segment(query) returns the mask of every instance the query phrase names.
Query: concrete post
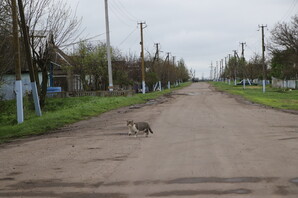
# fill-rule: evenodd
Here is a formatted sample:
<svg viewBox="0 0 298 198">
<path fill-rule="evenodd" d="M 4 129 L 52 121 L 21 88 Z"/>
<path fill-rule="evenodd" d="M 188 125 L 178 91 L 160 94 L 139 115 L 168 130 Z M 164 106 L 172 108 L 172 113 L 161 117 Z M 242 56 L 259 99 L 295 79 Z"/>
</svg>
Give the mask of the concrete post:
<svg viewBox="0 0 298 198">
<path fill-rule="evenodd" d="M 34 102 L 36 115 L 38 116 L 42 116 L 42 114 L 39 101 L 39 97 L 38 95 L 36 82 L 31 82 L 32 92 Z"/>
<path fill-rule="evenodd" d="M 108 0 L 105 0 L 105 12 L 106 28 L 106 34 L 107 50 L 108 67 L 109 84 L 109 91 L 113 91 L 113 86 L 112 69 L 111 56 L 110 39 L 109 21 L 108 10 Z"/>
<path fill-rule="evenodd" d="M 162 90 L 161 81 L 159 81 L 159 90 L 161 91 Z"/>
<path fill-rule="evenodd" d="M 17 120 L 19 124 L 24 122 L 23 104 L 23 97 L 22 86 L 22 82 L 21 80 L 17 80 L 15 83 L 15 89 L 17 105 Z"/>
</svg>

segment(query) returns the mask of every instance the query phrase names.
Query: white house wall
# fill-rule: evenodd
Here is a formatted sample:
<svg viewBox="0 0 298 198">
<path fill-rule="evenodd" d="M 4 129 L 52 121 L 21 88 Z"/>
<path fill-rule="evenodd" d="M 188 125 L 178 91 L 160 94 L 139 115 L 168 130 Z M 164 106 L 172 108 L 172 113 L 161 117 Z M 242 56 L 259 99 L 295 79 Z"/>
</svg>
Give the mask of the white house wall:
<svg viewBox="0 0 298 198">
<path fill-rule="evenodd" d="M 4 99 L 5 100 L 10 100 L 15 99 L 15 91 L 14 93 L 15 85 L 15 75 L 4 75 L 3 80 L 4 78 L 4 83 L 0 88 L 0 98 Z M 23 94 L 26 94 L 32 90 L 31 85 L 30 77 L 29 74 L 22 74 L 22 82 Z M 41 72 L 39 75 L 39 78 L 41 81 L 42 77 Z"/>
</svg>

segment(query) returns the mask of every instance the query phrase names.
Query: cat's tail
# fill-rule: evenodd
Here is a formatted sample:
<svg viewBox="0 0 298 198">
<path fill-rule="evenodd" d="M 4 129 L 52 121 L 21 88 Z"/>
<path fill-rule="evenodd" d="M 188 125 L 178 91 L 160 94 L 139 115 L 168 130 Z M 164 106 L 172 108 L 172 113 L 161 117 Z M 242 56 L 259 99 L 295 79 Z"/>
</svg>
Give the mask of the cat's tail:
<svg viewBox="0 0 298 198">
<path fill-rule="evenodd" d="M 148 128 L 151 133 L 153 134 L 153 132 L 151 128 L 150 127 Z"/>
</svg>

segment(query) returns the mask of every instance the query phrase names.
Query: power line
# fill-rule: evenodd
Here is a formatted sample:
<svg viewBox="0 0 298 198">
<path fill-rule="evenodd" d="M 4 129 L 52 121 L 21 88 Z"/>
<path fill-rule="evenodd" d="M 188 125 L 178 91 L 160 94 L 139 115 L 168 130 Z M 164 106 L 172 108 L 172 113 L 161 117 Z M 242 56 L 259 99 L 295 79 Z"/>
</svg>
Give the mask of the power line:
<svg viewBox="0 0 298 198">
<path fill-rule="evenodd" d="M 253 54 L 257 54 L 259 52 L 257 52 L 250 47 L 251 46 L 247 44 L 246 46 Z"/>
<path fill-rule="evenodd" d="M 123 11 L 123 10 L 120 6 L 119 8 L 119 4 L 116 4 L 116 2 L 111 1 L 111 5 L 115 10 L 115 11 L 121 15 L 122 17 L 134 22 L 135 22 L 137 21 L 133 19 L 128 15 L 127 14 L 127 13 Z"/>
<path fill-rule="evenodd" d="M 86 38 L 86 39 L 75 42 L 60 46 L 60 47 L 64 48 L 62 47 L 67 47 L 73 45 L 83 42 L 89 41 L 93 39 L 101 36 L 107 34 L 105 33 L 101 33 L 103 34 L 96 35 L 92 37 Z M 101 40 L 97 40 L 95 41 L 99 41 Z"/>
<path fill-rule="evenodd" d="M 123 15 L 122 17 L 118 11 L 117 13 L 117 8 L 115 8 L 113 4 L 109 4 L 109 7 L 111 11 L 116 18 L 118 18 L 119 22 L 120 20 L 121 22 L 129 27 L 132 27 L 132 25 L 127 23 L 123 18 Z"/>
<path fill-rule="evenodd" d="M 122 1 L 115 0 L 114 3 L 118 5 L 117 6 L 119 10 L 120 11 L 125 15 L 129 18 L 128 19 L 135 22 L 139 20 L 138 19 L 128 11 L 125 7 L 121 2 Z"/>
<path fill-rule="evenodd" d="M 296 6 L 298 2 L 298 0 L 293 0 L 293 1 L 290 6 L 290 7 L 287 11 L 285 15 L 282 17 L 281 22 L 285 21 L 291 14 L 295 9 Z"/>
<path fill-rule="evenodd" d="M 127 37 L 124 37 L 126 38 L 122 41 L 121 42 L 118 46 L 120 47 L 123 43 L 127 41 L 133 33 L 135 33 L 138 28 L 136 28 L 130 33 L 129 34 Z"/>
</svg>

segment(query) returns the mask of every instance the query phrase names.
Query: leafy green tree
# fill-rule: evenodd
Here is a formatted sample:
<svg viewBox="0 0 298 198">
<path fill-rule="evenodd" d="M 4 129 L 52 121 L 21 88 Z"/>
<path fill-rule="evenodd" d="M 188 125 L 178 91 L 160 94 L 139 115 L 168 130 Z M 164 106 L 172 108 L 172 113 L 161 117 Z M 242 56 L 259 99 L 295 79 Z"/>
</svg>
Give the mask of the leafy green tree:
<svg viewBox="0 0 298 198">
<path fill-rule="evenodd" d="M 274 77 L 282 79 L 296 79 L 298 76 L 297 77 L 298 71 L 298 67 L 294 65 L 297 65 L 293 59 L 293 55 L 294 56 L 292 51 L 288 49 L 289 50 L 276 50 L 272 51 L 273 59 L 272 57 L 271 64 L 271 75 Z"/>
<path fill-rule="evenodd" d="M 298 15 L 295 15 L 292 19 L 290 23 L 282 22 L 284 23 L 279 23 L 275 26 L 271 32 L 272 36 L 271 37 L 271 43 L 270 50 L 273 57 L 271 63 L 272 70 L 271 74 L 275 77 L 287 79 L 297 79 L 298 75 L 298 67 L 297 69 L 298 63 Z"/>
<path fill-rule="evenodd" d="M 190 79 L 190 75 L 185 63 L 185 62 L 183 58 L 182 58 L 178 61 L 178 65 L 176 71 L 175 71 L 177 74 L 176 80 L 180 80 L 184 82 L 188 81 Z"/>
</svg>

